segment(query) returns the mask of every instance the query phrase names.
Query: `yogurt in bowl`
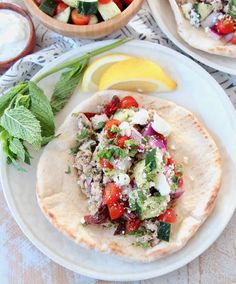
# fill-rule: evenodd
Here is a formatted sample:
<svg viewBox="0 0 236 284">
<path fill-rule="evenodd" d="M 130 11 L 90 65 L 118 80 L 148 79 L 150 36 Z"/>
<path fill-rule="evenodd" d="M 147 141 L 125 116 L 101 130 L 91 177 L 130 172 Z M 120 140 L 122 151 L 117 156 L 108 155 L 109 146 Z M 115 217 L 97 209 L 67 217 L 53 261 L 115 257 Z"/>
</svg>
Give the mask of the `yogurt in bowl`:
<svg viewBox="0 0 236 284">
<path fill-rule="evenodd" d="M 26 18 L 18 13 L 11 10 L 5 9 L 0 9 L 0 63 L 11 59 L 19 55 L 25 48 L 29 40 L 30 32 L 29 24 Z"/>
<path fill-rule="evenodd" d="M 0 3 L 0 70 L 8 68 L 19 59 L 24 56 L 30 53 L 34 49 L 35 43 L 35 32 L 33 24 L 31 19 L 27 13 L 20 7 L 14 4 L 8 3 Z"/>
</svg>

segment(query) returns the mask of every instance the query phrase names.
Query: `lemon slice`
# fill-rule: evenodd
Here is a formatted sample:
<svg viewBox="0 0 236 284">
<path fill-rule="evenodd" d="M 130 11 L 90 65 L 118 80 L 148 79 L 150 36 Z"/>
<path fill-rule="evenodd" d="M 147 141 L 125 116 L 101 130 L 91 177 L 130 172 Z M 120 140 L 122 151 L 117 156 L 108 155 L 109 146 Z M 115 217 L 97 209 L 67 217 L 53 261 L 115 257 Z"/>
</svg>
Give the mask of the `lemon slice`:
<svg viewBox="0 0 236 284">
<path fill-rule="evenodd" d="M 142 59 L 136 58 L 133 58 L 120 62 L 115 63 L 106 70 L 101 77 L 99 84 L 99 90 L 103 90 L 110 89 L 117 90 L 136 91 L 146 93 L 150 93 L 156 91 L 162 92 L 175 90 L 177 85 L 163 70 L 159 65 L 149 60 Z"/>
<path fill-rule="evenodd" d="M 111 54 L 113 55 L 108 55 L 93 61 L 91 63 L 87 68 L 84 74 L 82 82 L 82 90 L 85 92 L 93 92 L 97 90 L 98 90 L 98 86 L 100 79 L 100 78 L 103 74 L 111 65 L 120 61 L 121 61 L 127 60 L 133 57 L 123 54 Z"/>
</svg>

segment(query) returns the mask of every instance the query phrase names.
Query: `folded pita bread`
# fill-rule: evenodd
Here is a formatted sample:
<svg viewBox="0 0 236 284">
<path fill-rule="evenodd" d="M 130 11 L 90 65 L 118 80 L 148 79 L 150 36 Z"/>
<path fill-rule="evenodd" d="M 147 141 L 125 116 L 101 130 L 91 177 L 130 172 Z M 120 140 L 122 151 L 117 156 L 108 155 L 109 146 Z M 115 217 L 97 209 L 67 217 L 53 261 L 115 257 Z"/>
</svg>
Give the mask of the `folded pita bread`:
<svg viewBox="0 0 236 284">
<path fill-rule="evenodd" d="M 171 124 L 172 130 L 168 140 L 170 145 L 174 145 L 176 149 L 173 151 L 169 149 L 170 153 L 177 162 L 183 164 L 185 187 L 185 193 L 176 201 L 175 210 L 177 214 L 177 221 L 172 227 L 170 242 L 162 241 L 154 247 L 145 249 L 131 245 L 135 240 L 133 236 L 113 236 L 114 229 L 106 229 L 99 225 L 91 225 L 83 226 L 80 221 L 83 216 L 89 214 L 87 207 L 87 199 L 78 187 L 76 170 L 72 169 L 71 174 L 65 174 L 68 165 L 73 165 L 75 159 L 70 153 L 70 148 L 74 146 L 77 129 L 77 119 L 70 114 L 58 131 L 61 135 L 46 146 L 39 161 L 37 173 L 37 192 L 38 202 L 44 214 L 55 227 L 77 243 L 85 247 L 116 255 L 126 260 L 145 262 L 150 262 L 181 249 L 194 234 L 209 215 L 214 205 L 221 182 L 221 163 L 219 151 L 213 139 L 201 123 L 188 110 L 169 101 L 146 95 L 116 91 L 104 91 L 96 94 L 76 107 L 72 112 L 91 112 L 96 110 L 97 105 L 110 101 L 113 95 L 121 97 L 133 95 L 142 107 L 156 109 L 161 116 Z M 183 163 L 184 156 L 188 158 L 188 163 Z"/>
<path fill-rule="evenodd" d="M 187 43 L 193 47 L 206 52 L 218 55 L 230 57 L 236 57 L 236 46 L 229 43 L 227 43 L 222 40 L 218 40 L 211 37 L 205 32 L 203 28 L 196 28 L 190 24 L 190 22 L 184 17 L 179 5 L 189 1 L 181 0 L 169 0 L 171 6 L 174 13 L 177 25 L 177 29 L 179 34 Z"/>
</svg>

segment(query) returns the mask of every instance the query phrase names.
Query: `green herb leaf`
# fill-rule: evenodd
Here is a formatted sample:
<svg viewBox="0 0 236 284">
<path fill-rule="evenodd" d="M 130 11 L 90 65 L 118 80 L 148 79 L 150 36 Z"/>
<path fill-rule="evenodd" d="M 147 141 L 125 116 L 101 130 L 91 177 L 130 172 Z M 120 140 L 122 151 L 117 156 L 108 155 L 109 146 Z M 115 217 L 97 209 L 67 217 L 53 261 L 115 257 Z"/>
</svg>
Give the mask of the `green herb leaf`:
<svg viewBox="0 0 236 284">
<path fill-rule="evenodd" d="M 2 117 L 0 122 L 1 126 L 7 130 L 10 135 L 17 138 L 22 139 L 33 145 L 36 149 L 40 149 L 42 139 L 41 134 L 41 130 L 39 121 L 36 118 L 29 110 L 22 106 L 19 106 L 19 107 L 5 111 Z"/>
<path fill-rule="evenodd" d="M 105 122 L 100 121 L 98 124 L 97 130 L 102 130 L 104 128 L 105 124 Z"/>
<path fill-rule="evenodd" d="M 59 80 L 56 84 L 54 90 L 51 100 L 51 106 L 54 114 L 58 113 L 61 109 L 63 109 L 66 104 L 72 95 L 78 84 L 85 69 L 87 65 L 88 61 L 84 61 L 83 63 L 77 64 L 73 66 L 74 67 L 70 70 L 63 73 L 62 74 Z"/>
<path fill-rule="evenodd" d="M 143 242 L 137 241 L 139 242 L 135 242 L 135 245 L 142 248 L 147 248 L 151 247 L 151 244 L 148 242 Z"/>
<path fill-rule="evenodd" d="M 48 99 L 44 94 L 42 90 L 33 82 L 29 82 L 29 95 L 31 99 L 31 103 L 30 110 L 34 115 L 40 123 L 41 127 L 42 136 L 46 137 L 50 137 L 54 135 L 55 129 L 54 118 L 52 110 L 50 103 Z"/>
<path fill-rule="evenodd" d="M 151 171 L 157 168 L 156 155 L 156 149 L 153 149 L 147 153 L 145 157 L 145 165 L 150 167 L 150 169 Z"/>
<path fill-rule="evenodd" d="M 24 82 L 17 85 L 10 90 L 6 93 L 1 96 L 0 97 L 0 117 L 2 116 L 4 112 L 11 102 L 15 97 L 17 94 L 21 92 L 26 88 L 28 83 L 26 82 Z"/>
<path fill-rule="evenodd" d="M 7 131 L 6 130 L 2 130 L 4 131 L 1 131 L 0 136 L 0 140 L 2 143 L 2 147 L 3 151 L 7 157 L 8 162 L 12 163 L 11 162 L 11 159 L 15 159 L 16 157 L 16 155 L 10 150 L 9 145 L 9 141 L 10 137 Z"/>
<path fill-rule="evenodd" d="M 28 94 L 26 95 L 18 94 L 16 97 L 15 104 L 14 102 L 15 106 L 16 107 L 21 106 L 21 105 L 28 109 L 30 106 L 30 102 L 31 102 L 30 98 Z"/>
<path fill-rule="evenodd" d="M 88 137 L 88 130 L 86 129 L 82 129 L 81 133 L 79 134 L 77 134 L 76 139 L 80 141 L 83 140 Z"/>
<path fill-rule="evenodd" d="M 71 172 L 71 168 L 68 164 L 67 170 L 65 172 L 66 174 L 70 174 Z"/>
<path fill-rule="evenodd" d="M 47 137 L 42 137 L 42 139 L 41 146 L 45 146 L 46 145 L 55 138 L 58 136 L 52 135 Z"/>
<path fill-rule="evenodd" d="M 23 161 L 25 161 L 25 151 L 23 143 L 17 138 L 12 138 L 11 140 L 10 138 L 9 148 L 13 153 L 17 155 L 17 157 L 18 157 Z"/>
</svg>

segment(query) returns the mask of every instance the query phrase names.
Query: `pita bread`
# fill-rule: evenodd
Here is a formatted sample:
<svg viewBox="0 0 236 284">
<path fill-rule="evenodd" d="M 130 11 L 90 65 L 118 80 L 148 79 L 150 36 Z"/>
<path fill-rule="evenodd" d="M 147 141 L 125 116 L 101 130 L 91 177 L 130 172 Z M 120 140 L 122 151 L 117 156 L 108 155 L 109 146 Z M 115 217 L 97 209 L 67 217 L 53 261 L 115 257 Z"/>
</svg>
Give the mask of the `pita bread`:
<svg viewBox="0 0 236 284">
<path fill-rule="evenodd" d="M 181 249 L 194 234 L 209 215 L 214 205 L 221 182 L 221 161 L 219 152 L 213 139 L 200 122 L 186 109 L 171 102 L 150 96 L 118 91 L 104 91 L 96 94 L 76 107 L 72 112 L 90 112 L 96 110 L 97 105 L 110 100 L 114 94 L 122 97 L 129 95 L 133 95 L 142 107 L 155 109 L 161 116 L 171 124 L 172 131 L 169 137 L 169 145 L 175 145 L 176 150 L 170 151 L 176 161 L 182 164 L 184 157 L 188 157 L 188 164 L 183 164 L 185 187 L 185 193 L 176 203 L 177 222 L 172 227 L 170 243 L 161 241 L 156 247 L 145 249 L 131 245 L 134 241 L 134 236 L 113 236 L 114 229 L 105 229 L 100 226 L 83 226 L 80 222 L 84 215 L 88 215 L 87 200 L 77 184 L 76 170 L 72 169 L 71 174 L 64 174 L 68 166 L 74 164 L 74 157 L 69 154 L 71 147 L 75 146 L 75 138 L 77 130 L 77 120 L 70 114 L 58 131 L 61 135 L 46 146 L 39 161 L 37 173 L 37 192 L 38 202 L 44 214 L 55 227 L 77 243 L 85 247 L 116 255 L 126 260 L 144 262 L 150 262 Z"/>
<path fill-rule="evenodd" d="M 181 4 L 187 1 L 179 0 L 169 0 L 171 6 L 174 13 L 177 24 L 177 29 L 179 34 L 187 43 L 193 47 L 206 52 L 213 54 L 236 58 L 236 45 L 233 45 L 220 40 L 215 39 L 211 37 L 205 32 L 203 28 L 196 28 L 190 24 L 188 20 L 184 18 L 182 11 L 178 4 Z"/>
</svg>

